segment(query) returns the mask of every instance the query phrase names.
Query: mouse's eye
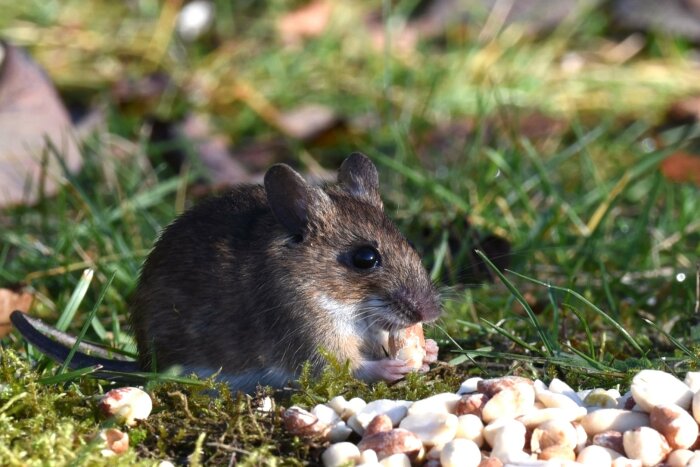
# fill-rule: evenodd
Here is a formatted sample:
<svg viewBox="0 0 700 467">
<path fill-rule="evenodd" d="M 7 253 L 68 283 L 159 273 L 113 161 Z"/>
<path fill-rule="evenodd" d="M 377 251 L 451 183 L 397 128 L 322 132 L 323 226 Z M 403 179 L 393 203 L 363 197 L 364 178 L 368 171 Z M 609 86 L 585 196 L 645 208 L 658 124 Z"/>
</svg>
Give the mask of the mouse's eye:
<svg viewBox="0 0 700 467">
<path fill-rule="evenodd" d="M 352 253 L 352 263 L 356 268 L 363 269 L 371 269 L 379 266 L 381 258 L 379 252 L 374 248 L 370 246 L 363 246 L 360 247 Z"/>
</svg>

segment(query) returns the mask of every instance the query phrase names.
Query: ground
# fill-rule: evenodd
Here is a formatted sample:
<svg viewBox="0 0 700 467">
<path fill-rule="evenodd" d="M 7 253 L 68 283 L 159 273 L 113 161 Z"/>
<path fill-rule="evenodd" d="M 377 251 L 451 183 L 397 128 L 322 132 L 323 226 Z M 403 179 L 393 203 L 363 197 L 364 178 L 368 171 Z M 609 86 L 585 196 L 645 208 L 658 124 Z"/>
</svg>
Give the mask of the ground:
<svg viewBox="0 0 700 467">
<path fill-rule="evenodd" d="M 430 373 L 392 387 L 368 387 L 352 380 L 339 361 L 320 382 L 305 381 L 293 401 L 310 406 L 338 394 L 416 398 L 457 385 L 467 374 L 560 377 L 573 386 L 625 386 L 634 369 L 654 367 L 674 372 L 698 366 L 697 264 L 700 251 L 698 133 L 700 70 L 693 41 L 654 31 L 627 31 L 602 7 L 593 7 L 556 21 L 554 26 L 505 20 L 498 15 L 433 14 L 427 6 L 451 2 L 385 2 L 378 6 L 340 2 L 215 2 L 214 24 L 200 36 L 186 41 L 177 22 L 181 1 L 96 2 L 4 2 L 0 30 L 5 41 L 24 48 L 51 78 L 81 133 L 82 171 L 64 173 L 65 182 L 55 194 L 0 211 L 0 288 L 24 290 L 33 296 L 32 314 L 78 335 L 87 321 L 86 338 L 133 354 L 134 344 L 128 331 L 127 300 L 134 289 L 140 265 L 161 228 L 200 199 L 237 182 L 255 182 L 271 163 L 288 162 L 310 177 L 328 177 L 348 153 L 361 150 L 378 164 L 387 212 L 416 247 L 443 296 L 444 316 L 425 331 L 442 345 L 441 363 Z M 225 388 L 187 384 L 169 378 L 146 385 L 157 405 L 152 418 L 130 430 L 132 449 L 118 461 L 126 465 L 157 460 L 227 463 L 233 454 L 253 465 L 277 457 L 295 463 L 318 460 L 318 449 L 284 433 L 277 414 L 263 415 L 253 409 L 259 400 L 229 394 Z M 104 462 L 92 437 L 105 422 L 96 414 L 94 397 L 109 389 L 107 384 L 45 362 L 14 332 L 1 340 L 0 417 L 8 428 L 0 436 L 0 464 L 53 463 Z M 277 405 L 289 405 L 289 396 L 277 396 Z"/>
</svg>

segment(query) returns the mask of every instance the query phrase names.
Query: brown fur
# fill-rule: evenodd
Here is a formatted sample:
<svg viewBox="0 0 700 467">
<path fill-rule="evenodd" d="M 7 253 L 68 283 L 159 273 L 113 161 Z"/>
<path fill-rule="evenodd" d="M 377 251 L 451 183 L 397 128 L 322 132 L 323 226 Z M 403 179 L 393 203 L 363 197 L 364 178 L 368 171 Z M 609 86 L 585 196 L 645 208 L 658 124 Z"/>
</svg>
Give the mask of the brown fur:
<svg viewBox="0 0 700 467">
<path fill-rule="evenodd" d="M 384 359 L 384 332 L 438 317 L 439 299 L 417 254 L 384 213 L 378 191 L 376 169 L 366 157 L 354 154 L 341 166 L 338 185 L 319 188 L 309 186 L 287 166 L 275 166 L 267 173 L 265 186 L 242 186 L 223 196 L 203 202 L 178 218 L 164 230 L 144 265 L 131 306 L 131 320 L 137 339 L 141 365 L 145 369 L 162 369 L 176 364 L 188 367 L 222 369 L 227 375 L 279 367 L 293 376 L 308 359 L 319 369 L 323 363 L 318 351 L 322 348 L 357 368 L 362 361 Z M 372 245 L 381 255 L 381 266 L 369 272 L 352 267 L 352 251 L 363 245 Z M 367 311 L 369 298 L 386 306 Z"/>
</svg>

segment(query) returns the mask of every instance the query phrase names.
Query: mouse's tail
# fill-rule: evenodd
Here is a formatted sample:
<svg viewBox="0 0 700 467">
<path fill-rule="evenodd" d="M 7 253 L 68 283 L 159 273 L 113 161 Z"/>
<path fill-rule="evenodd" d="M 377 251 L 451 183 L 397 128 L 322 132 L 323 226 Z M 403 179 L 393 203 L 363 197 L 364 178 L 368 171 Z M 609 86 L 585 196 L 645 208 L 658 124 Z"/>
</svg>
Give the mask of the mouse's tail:
<svg viewBox="0 0 700 467">
<path fill-rule="evenodd" d="M 44 354 L 53 360 L 63 364 L 68 358 L 72 347 L 78 341 L 74 337 L 57 330 L 37 319 L 28 316 L 20 311 L 13 311 L 10 316 L 12 324 L 28 342 L 37 348 Z M 99 365 L 101 369 L 109 372 L 128 373 L 141 371 L 138 362 L 89 355 L 83 352 L 98 352 L 104 354 L 104 349 L 88 344 L 80 343 L 69 362 L 68 368 L 75 369 Z M 103 377 L 103 373 L 97 376 Z M 47 337 L 51 335 L 54 339 Z"/>
</svg>

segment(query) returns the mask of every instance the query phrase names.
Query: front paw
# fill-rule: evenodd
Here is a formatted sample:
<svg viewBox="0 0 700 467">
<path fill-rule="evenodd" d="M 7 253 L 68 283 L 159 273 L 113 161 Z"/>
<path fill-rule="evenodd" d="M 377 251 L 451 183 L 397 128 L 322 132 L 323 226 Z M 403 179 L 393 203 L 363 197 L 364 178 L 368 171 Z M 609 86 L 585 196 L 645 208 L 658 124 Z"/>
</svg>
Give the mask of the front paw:
<svg viewBox="0 0 700 467">
<path fill-rule="evenodd" d="M 369 382 L 383 381 L 388 382 L 394 382 L 406 377 L 404 376 L 415 369 L 402 360 L 396 359 L 384 359 L 380 360 L 364 360 L 355 371 L 355 376 L 359 379 Z"/>
<path fill-rule="evenodd" d="M 423 364 L 420 369 L 421 372 L 427 372 L 429 369 L 429 365 L 437 361 L 439 349 L 437 342 L 431 339 L 426 339 L 424 347 L 425 354 L 422 362 Z"/>
<path fill-rule="evenodd" d="M 424 349 L 426 353 L 423 361 L 425 364 L 429 364 L 433 363 L 437 361 L 439 349 L 438 345 L 436 341 L 432 339 L 426 339 Z"/>
</svg>

